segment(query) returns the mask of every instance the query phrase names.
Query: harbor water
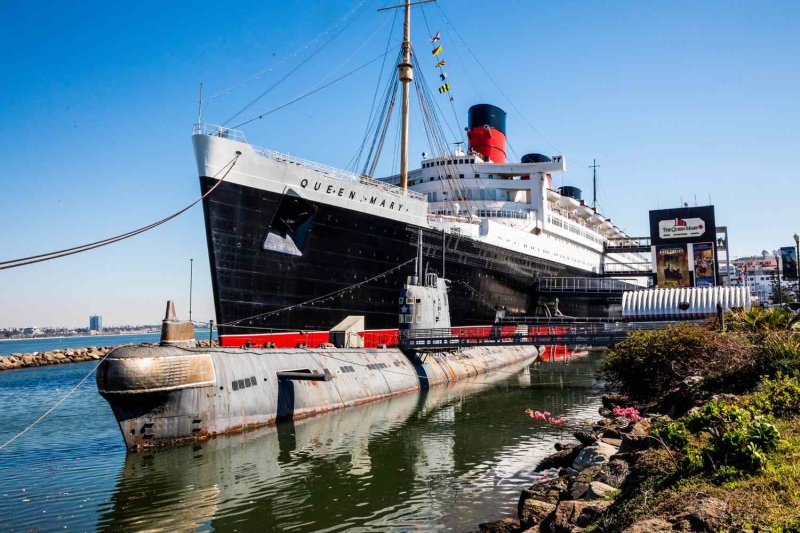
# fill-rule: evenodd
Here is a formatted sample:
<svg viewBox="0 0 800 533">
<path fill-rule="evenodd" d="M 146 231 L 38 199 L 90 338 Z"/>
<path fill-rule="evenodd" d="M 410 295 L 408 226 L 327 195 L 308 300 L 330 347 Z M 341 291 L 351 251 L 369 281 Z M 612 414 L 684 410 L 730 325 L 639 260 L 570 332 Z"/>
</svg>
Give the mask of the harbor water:
<svg viewBox="0 0 800 533">
<path fill-rule="evenodd" d="M 392 531 L 471 530 L 484 521 L 515 515 L 519 491 L 539 477 L 533 469 L 558 440 L 569 439 L 569 428 L 531 419 L 523 412 L 528 408 L 548 411 L 573 423 L 596 417 L 602 391 L 594 375 L 603 355 L 592 353 L 572 360 L 532 364 L 425 391 L 418 392 L 231 437 L 149 453 L 126 455 L 119 429 L 106 402 L 100 398 L 91 379 L 40 424 L 0 452 L 0 529 L 15 531 L 91 530 Z M 97 364 L 86 363 L 0 372 L 0 442 L 5 442 L 40 415 Z"/>
</svg>

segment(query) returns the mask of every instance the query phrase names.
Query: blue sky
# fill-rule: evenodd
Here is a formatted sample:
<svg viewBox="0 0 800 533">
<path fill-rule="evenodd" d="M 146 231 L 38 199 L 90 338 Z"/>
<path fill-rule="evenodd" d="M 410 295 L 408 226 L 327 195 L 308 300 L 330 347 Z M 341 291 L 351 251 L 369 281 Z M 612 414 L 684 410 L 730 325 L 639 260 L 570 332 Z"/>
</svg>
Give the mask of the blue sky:
<svg viewBox="0 0 800 533">
<path fill-rule="evenodd" d="M 508 138 L 516 153 L 562 151 L 569 163 L 563 183 L 577 185 L 590 195 L 592 158 L 598 158 L 602 209 L 631 234 L 646 234 L 648 209 L 678 206 L 680 201 L 716 204 L 718 224 L 727 224 L 735 256 L 792 243 L 790 235 L 800 231 L 798 169 L 800 165 L 800 4 L 793 2 L 557 2 L 440 0 L 441 8 L 514 105 L 501 95 L 433 5 L 424 9 L 431 31 L 441 31 L 457 113 L 464 118 L 471 103 L 492 102 L 508 111 Z M 0 153 L 0 225 L 0 258 L 14 258 L 90 241 L 146 224 L 186 205 L 199 195 L 190 137 L 196 116 L 198 83 L 203 80 L 207 97 L 222 92 L 272 65 L 274 69 L 209 103 L 204 114 L 209 122 L 222 122 L 307 58 L 306 64 L 244 113 L 242 120 L 257 115 L 346 72 L 377 55 L 399 38 L 398 26 L 391 37 L 392 14 L 376 12 L 387 0 L 217 3 L 200 0 L 191 4 L 82 2 L 40 5 L 0 2 L 0 109 L 2 113 Z M 134 239 L 82 255 L 0 273 L 0 325 L 86 325 L 90 313 L 102 313 L 106 324 L 153 323 L 160 318 L 166 298 L 176 299 L 180 313 L 187 313 L 189 257 L 195 258 L 194 318 L 214 317 L 201 208 L 196 208 L 176 221 Z M 377 63 L 323 91 L 245 127 L 249 142 L 345 168 L 359 145 L 381 65 Z M 421 64 L 431 63 L 427 78 L 436 82 L 421 8 L 415 8 L 413 32 Z M 308 57 L 337 30 L 312 41 L 353 9 L 349 27 L 320 52 Z M 418 120 L 412 134 L 412 156 L 425 150 Z M 383 170 L 390 172 L 394 137 L 389 137 Z M 514 109 L 515 105 L 536 128 L 535 132 Z M 444 102 L 447 120 L 455 120 Z"/>
</svg>

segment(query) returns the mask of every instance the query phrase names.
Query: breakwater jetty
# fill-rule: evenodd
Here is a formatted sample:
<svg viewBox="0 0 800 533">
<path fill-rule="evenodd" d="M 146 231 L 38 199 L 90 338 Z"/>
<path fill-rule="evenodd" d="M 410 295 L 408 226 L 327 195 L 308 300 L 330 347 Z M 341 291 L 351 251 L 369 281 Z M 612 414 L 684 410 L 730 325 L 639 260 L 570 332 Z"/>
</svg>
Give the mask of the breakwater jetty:
<svg viewBox="0 0 800 533">
<path fill-rule="evenodd" d="M 0 356 L 0 371 L 36 367 L 91 361 L 99 361 L 115 348 L 120 346 L 110 346 L 96 347 L 67 348 L 28 353 L 13 353 L 8 356 Z M 197 347 L 203 347 L 216 346 L 218 342 L 205 340 L 197 341 Z"/>
</svg>

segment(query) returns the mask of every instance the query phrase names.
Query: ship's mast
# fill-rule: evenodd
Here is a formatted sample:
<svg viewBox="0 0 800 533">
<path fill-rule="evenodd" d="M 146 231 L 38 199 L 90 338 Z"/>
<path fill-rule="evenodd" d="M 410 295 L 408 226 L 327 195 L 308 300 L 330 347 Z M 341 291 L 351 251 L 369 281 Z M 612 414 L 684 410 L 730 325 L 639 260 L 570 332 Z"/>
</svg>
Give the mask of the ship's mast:
<svg viewBox="0 0 800 533">
<path fill-rule="evenodd" d="M 408 179 L 408 140 L 409 118 L 410 84 L 413 79 L 413 68 L 410 62 L 411 49 L 410 30 L 411 17 L 410 0 L 405 0 L 405 7 L 404 36 L 402 45 L 403 57 L 402 63 L 398 64 L 399 78 L 402 84 L 402 114 L 400 160 L 401 187 L 404 195 L 407 193 Z"/>
<path fill-rule="evenodd" d="M 403 194 L 407 194 L 408 180 L 408 142 L 409 120 L 410 85 L 413 80 L 413 68 L 411 62 L 411 6 L 416 5 L 430 3 L 437 0 L 421 0 L 417 1 L 405 0 L 403 4 L 395 6 L 379 9 L 379 11 L 401 8 L 405 9 L 404 32 L 402 47 L 403 56 L 402 62 L 398 64 L 399 78 L 402 84 L 402 101 L 400 163 L 401 186 Z"/>
</svg>

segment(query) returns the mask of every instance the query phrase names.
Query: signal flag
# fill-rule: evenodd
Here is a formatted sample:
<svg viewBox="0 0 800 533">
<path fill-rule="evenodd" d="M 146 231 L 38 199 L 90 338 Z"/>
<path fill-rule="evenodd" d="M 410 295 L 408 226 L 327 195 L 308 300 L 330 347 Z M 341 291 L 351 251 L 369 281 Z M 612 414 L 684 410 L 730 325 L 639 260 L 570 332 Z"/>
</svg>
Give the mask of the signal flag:
<svg viewBox="0 0 800 533">
<path fill-rule="evenodd" d="M 436 68 L 440 68 L 444 66 L 445 66 L 446 63 L 445 60 L 440 60 L 435 66 Z"/>
<path fill-rule="evenodd" d="M 442 85 L 438 90 L 440 94 L 443 94 L 449 91 L 450 90 L 450 86 L 449 83 L 446 83 Z"/>
<path fill-rule="evenodd" d="M 438 46 L 432 50 L 432 55 L 436 56 L 442 53 L 443 49 L 441 45 Z"/>
</svg>

